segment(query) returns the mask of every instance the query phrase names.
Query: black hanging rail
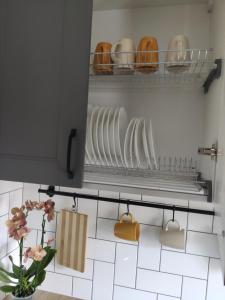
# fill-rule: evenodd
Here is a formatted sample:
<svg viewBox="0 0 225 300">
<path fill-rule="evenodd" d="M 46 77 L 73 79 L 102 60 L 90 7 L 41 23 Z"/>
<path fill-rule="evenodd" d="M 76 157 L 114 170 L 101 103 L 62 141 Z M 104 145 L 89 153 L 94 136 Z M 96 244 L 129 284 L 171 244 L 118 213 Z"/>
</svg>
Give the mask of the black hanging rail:
<svg viewBox="0 0 225 300">
<path fill-rule="evenodd" d="M 117 199 L 86 194 L 73 193 L 62 191 L 57 191 L 54 186 L 49 186 L 49 188 L 47 189 L 39 189 L 38 192 L 41 193 L 47 194 L 49 197 L 53 197 L 55 195 L 70 197 L 77 198 L 93 200 L 99 201 L 116 203 L 128 205 L 146 207 L 164 209 L 173 211 L 177 211 L 186 212 L 205 215 L 210 215 L 214 216 L 216 212 L 205 210 L 197 209 L 175 205 L 165 204 L 143 201 L 128 200 L 122 199 Z"/>
</svg>

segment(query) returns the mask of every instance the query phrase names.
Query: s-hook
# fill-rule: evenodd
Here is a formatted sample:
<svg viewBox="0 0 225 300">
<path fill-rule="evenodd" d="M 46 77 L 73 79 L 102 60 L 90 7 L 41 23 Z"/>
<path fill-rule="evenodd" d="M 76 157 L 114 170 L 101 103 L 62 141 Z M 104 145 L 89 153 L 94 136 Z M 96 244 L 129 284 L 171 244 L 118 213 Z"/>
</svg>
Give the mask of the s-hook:
<svg viewBox="0 0 225 300">
<path fill-rule="evenodd" d="M 72 207 L 72 210 L 75 212 L 77 212 L 78 208 L 77 205 L 77 201 L 76 196 L 73 196 L 74 204 Z"/>
<path fill-rule="evenodd" d="M 173 206 L 173 213 L 172 222 L 175 222 L 175 212 L 176 208 L 177 207 Z"/>
<path fill-rule="evenodd" d="M 126 215 L 128 216 L 130 214 L 129 203 L 128 201 L 127 204 L 127 210 Z"/>
</svg>

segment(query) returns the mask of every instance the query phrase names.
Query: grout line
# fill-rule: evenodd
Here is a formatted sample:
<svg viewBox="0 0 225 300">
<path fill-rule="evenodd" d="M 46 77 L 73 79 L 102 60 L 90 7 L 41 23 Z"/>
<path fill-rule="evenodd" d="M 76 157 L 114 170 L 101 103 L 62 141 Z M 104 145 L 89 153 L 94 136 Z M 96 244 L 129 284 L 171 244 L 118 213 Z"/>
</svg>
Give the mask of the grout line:
<svg viewBox="0 0 225 300">
<path fill-rule="evenodd" d="M 209 257 L 208 266 L 207 278 L 206 291 L 205 296 L 205 300 L 207 300 L 208 292 L 208 287 L 209 279 L 209 275 L 210 263 L 211 259 Z"/>
<path fill-rule="evenodd" d="M 92 300 L 94 296 L 94 285 L 95 271 L 95 259 L 93 262 L 93 268 L 92 281 L 91 279 L 92 283 L 91 298 Z"/>
<path fill-rule="evenodd" d="M 181 290 L 181 300 L 182 300 L 183 296 L 183 290 L 184 280 L 184 276 L 182 276 Z"/>
<path fill-rule="evenodd" d="M 114 295 L 115 285 L 115 279 L 116 269 L 116 265 L 117 251 L 117 244 L 116 242 L 115 251 L 114 266 L 113 282 L 113 286 L 112 299 L 114 299 Z"/>
<path fill-rule="evenodd" d="M 180 252 L 176 250 L 162 249 L 162 251 L 170 252 L 180 254 L 189 255 L 198 257 L 207 258 L 219 259 L 219 257 L 216 257 L 204 255 L 197 254 L 188 252 Z"/>
<path fill-rule="evenodd" d="M 160 271 L 151 269 L 147 269 L 142 267 L 139 267 L 137 268 L 145 271 L 155 272 L 165 274 L 171 275 L 175 276 L 180 277 L 184 276 L 188 278 L 201 280 L 207 282 L 207 279 L 198 277 L 191 276 L 185 275 L 174 273 L 172 273 L 164 271 Z"/>
</svg>

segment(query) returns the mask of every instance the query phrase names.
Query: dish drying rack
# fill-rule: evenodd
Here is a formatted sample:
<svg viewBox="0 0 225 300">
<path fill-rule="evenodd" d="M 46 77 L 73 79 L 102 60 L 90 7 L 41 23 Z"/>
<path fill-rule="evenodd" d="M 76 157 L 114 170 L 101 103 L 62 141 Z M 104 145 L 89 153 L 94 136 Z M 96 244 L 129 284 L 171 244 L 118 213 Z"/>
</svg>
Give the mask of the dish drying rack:
<svg viewBox="0 0 225 300">
<path fill-rule="evenodd" d="M 149 190 L 156 191 L 181 193 L 190 195 L 207 196 L 207 201 L 211 203 L 211 191 L 212 187 L 210 181 L 205 181 L 201 179 L 201 174 L 196 170 L 198 169 L 197 162 L 192 159 L 184 158 L 173 158 L 159 157 L 158 161 L 159 163 L 159 169 L 155 170 L 145 169 L 130 169 L 123 167 L 111 167 L 100 165 L 91 165 L 85 164 L 85 173 L 84 182 L 87 184 L 96 184 L 106 186 L 116 186 L 130 188 L 135 188 L 143 190 Z"/>
<path fill-rule="evenodd" d="M 203 85 L 209 75 L 210 72 L 218 67 L 213 58 L 213 49 L 187 49 L 185 51 L 191 59 L 187 60 L 179 59 L 180 51 L 174 50 L 145 51 L 131 52 L 116 52 L 113 54 L 127 56 L 127 62 L 123 64 L 109 63 L 111 64 L 98 64 L 97 67 L 111 67 L 113 70 L 112 74 L 95 74 L 93 63 L 95 55 L 109 55 L 112 53 L 100 53 L 92 52 L 90 56 L 90 88 L 102 88 L 113 87 L 113 83 L 115 88 L 124 87 L 124 86 L 137 88 L 150 87 L 167 86 L 171 87 L 186 86 L 190 85 L 195 86 Z M 135 67 L 148 66 L 155 66 L 156 62 L 129 63 L 129 58 L 131 55 L 135 55 L 139 52 L 149 55 L 158 52 L 159 59 L 158 64 L 158 70 L 147 74 L 142 73 Z M 177 52 L 178 61 L 169 62 L 166 59 L 168 52 Z M 169 71 L 167 67 L 172 65 L 181 66 L 180 70 Z"/>
</svg>

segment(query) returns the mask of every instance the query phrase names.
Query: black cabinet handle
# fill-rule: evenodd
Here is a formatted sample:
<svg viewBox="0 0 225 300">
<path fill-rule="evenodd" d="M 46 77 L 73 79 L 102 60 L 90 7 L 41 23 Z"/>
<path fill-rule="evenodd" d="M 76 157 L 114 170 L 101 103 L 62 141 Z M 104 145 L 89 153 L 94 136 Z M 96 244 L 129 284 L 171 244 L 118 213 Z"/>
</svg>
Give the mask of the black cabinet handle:
<svg viewBox="0 0 225 300">
<path fill-rule="evenodd" d="M 68 138 L 67 155 L 67 175 L 69 179 L 73 179 L 74 177 L 74 173 L 71 169 L 71 154 L 73 138 L 76 136 L 76 129 L 71 129 L 71 131 Z"/>
</svg>

